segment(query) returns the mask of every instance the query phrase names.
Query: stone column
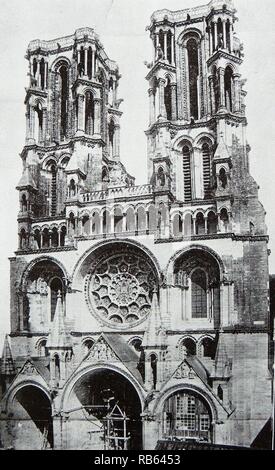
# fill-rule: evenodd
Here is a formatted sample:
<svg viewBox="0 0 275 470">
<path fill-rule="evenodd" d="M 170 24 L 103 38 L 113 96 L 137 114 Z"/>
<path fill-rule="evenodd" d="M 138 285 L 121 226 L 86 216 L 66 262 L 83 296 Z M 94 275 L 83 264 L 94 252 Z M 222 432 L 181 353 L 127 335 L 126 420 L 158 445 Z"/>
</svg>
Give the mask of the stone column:
<svg viewBox="0 0 275 470">
<path fill-rule="evenodd" d="M 120 150 L 120 127 L 117 123 L 115 126 L 114 139 L 114 158 L 118 159 L 119 158 Z"/>
<path fill-rule="evenodd" d="M 101 99 L 97 98 L 95 98 L 94 101 L 94 135 L 100 136 L 101 134 Z"/>
<path fill-rule="evenodd" d="M 159 34 L 157 31 L 155 35 L 156 37 L 156 49 L 159 45 Z"/>
<path fill-rule="evenodd" d="M 214 77 L 215 76 L 211 75 L 209 77 L 209 86 L 210 92 L 211 110 L 211 114 L 214 115 L 216 111 L 215 97 L 214 84 Z"/>
<path fill-rule="evenodd" d="M 163 118 L 167 117 L 166 116 L 164 100 L 164 94 L 165 80 L 163 79 L 159 79 L 159 114 L 158 118 L 160 116 Z"/>
<path fill-rule="evenodd" d="M 218 221 L 217 226 L 217 233 L 221 233 L 221 224 L 220 213 L 217 213 L 217 219 L 218 219 L 217 223 Z"/>
<path fill-rule="evenodd" d="M 91 62 L 92 70 L 91 77 L 93 80 L 94 76 L 94 50 L 92 47 L 91 52 Z"/>
<path fill-rule="evenodd" d="M 48 63 L 49 62 L 45 61 L 45 88 L 48 89 Z"/>
<path fill-rule="evenodd" d="M 223 30 L 223 37 L 224 49 L 228 48 L 227 47 L 226 42 L 226 19 L 224 19 L 222 20 Z"/>
<path fill-rule="evenodd" d="M 212 34 L 211 26 L 210 24 L 209 40 L 209 56 L 211 56 L 213 51 L 213 47 Z"/>
<path fill-rule="evenodd" d="M 184 81 L 182 85 L 183 89 L 182 97 L 181 98 L 183 105 L 183 112 L 184 120 L 190 120 L 190 103 L 189 82 L 189 77 L 188 58 L 188 54 L 187 47 L 183 47 L 184 60 L 184 64 L 185 74 Z"/>
<path fill-rule="evenodd" d="M 85 122 L 84 103 L 85 98 L 83 94 L 79 94 L 77 97 L 78 101 L 78 110 L 77 129 L 77 133 L 79 134 L 83 134 L 85 131 Z"/>
<path fill-rule="evenodd" d="M 88 74 L 88 69 L 87 65 L 88 59 L 88 50 L 87 46 L 85 46 L 84 51 L 84 75 L 87 76 Z"/>
<path fill-rule="evenodd" d="M 35 112 L 33 106 L 30 106 L 30 118 L 29 122 L 30 128 L 30 134 L 29 136 L 32 141 L 34 141 L 34 136 L 35 128 L 34 130 L 35 122 Z"/>
<path fill-rule="evenodd" d="M 219 69 L 219 84 L 220 98 L 219 107 L 219 111 L 222 110 L 222 111 L 225 110 L 225 92 L 224 81 L 225 69 L 221 67 Z"/>
<path fill-rule="evenodd" d="M 53 246 L 52 245 L 52 237 L 53 233 L 51 229 L 49 229 L 49 247 Z"/>
<path fill-rule="evenodd" d="M 241 75 L 239 74 L 234 74 L 233 77 L 233 97 L 232 95 L 233 103 L 233 112 L 240 112 L 240 79 Z"/>
<path fill-rule="evenodd" d="M 99 234 L 102 234 L 103 232 L 103 216 L 104 215 L 100 214 L 99 219 Z"/>
<path fill-rule="evenodd" d="M 154 63 L 155 61 L 156 54 L 155 45 L 155 39 L 154 35 L 149 36 L 151 37 L 152 41 L 152 56 Z"/>
<path fill-rule="evenodd" d="M 174 34 L 172 34 L 171 39 L 171 64 L 174 65 L 175 61 L 175 51 L 174 49 L 175 47 Z"/>
<path fill-rule="evenodd" d="M 208 216 L 204 215 L 204 219 L 205 233 L 207 236 L 207 217 Z"/>
<path fill-rule="evenodd" d="M 40 66 L 40 59 L 37 58 L 37 85 L 40 89 L 41 87 L 41 81 Z"/>
<path fill-rule="evenodd" d="M 93 69 L 94 77 L 96 76 L 97 70 L 97 64 L 96 49 L 94 52 L 94 58 Z"/>
<path fill-rule="evenodd" d="M 191 227 L 192 227 L 191 232 L 191 234 L 196 235 L 197 235 L 196 230 L 196 216 L 192 215 L 192 219 L 191 217 L 192 222 Z"/>
<path fill-rule="evenodd" d="M 43 108 L 42 111 L 42 140 L 45 145 L 47 133 L 47 108 Z"/>
<path fill-rule="evenodd" d="M 164 52 L 163 50 L 164 54 L 164 60 L 167 60 L 167 31 L 164 31 Z"/>
<path fill-rule="evenodd" d="M 25 114 L 26 120 L 26 143 L 29 143 L 30 138 L 31 140 L 30 125 L 30 108 L 28 104 L 27 106 L 27 110 Z"/>
<path fill-rule="evenodd" d="M 127 220 L 126 217 L 126 213 L 123 213 L 122 226 L 122 232 L 126 232 L 126 224 Z"/>
<path fill-rule="evenodd" d="M 110 222 L 109 229 L 109 233 L 112 233 L 110 234 L 114 233 L 115 229 L 114 231 L 114 212 L 112 211 L 111 210 L 110 215 L 109 224 Z"/>
<path fill-rule="evenodd" d="M 203 171 L 202 160 L 201 149 L 198 147 L 193 147 L 193 157 L 192 161 L 193 167 L 193 174 L 192 183 L 193 191 L 192 197 L 196 199 L 203 199 L 204 197 L 203 176 Z"/>
<path fill-rule="evenodd" d="M 149 100 L 149 125 L 153 124 L 153 123 L 155 119 L 154 100 L 154 92 L 153 88 L 151 88 L 148 90 Z"/>
<path fill-rule="evenodd" d="M 217 27 L 217 21 L 214 20 L 213 22 L 214 24 L 214 40 L 213 51 L 214 53 L 216 49 L 217 51 L 218 43 Z"/>
<path fill-rule="evenodd" d="M 177 98 L 176 87 L 176 83 L 172 83 L 171 86 L 171 93 L 172 111 L 172 121 L 177 120 Z"/>
<path fill-rule="evenodd" d="M 114 104 L 116 103 L 117 99 L 117 93 L 118 83 L 116 79 L 114 77 L 113 86 L 113 100 Z"/>
<path fill-rule="evenodd" d="M 230 38 L 230 53 L 233 53 L 233 23 L 230 22 L 229 34 Z"/>
</svg>

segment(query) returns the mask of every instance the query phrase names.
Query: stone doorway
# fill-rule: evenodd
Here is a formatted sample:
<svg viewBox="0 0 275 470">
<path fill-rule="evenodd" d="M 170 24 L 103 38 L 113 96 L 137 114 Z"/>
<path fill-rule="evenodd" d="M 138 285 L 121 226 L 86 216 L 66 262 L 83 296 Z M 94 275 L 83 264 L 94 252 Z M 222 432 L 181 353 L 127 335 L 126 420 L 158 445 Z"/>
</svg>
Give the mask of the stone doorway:
<svg viewBox="0 0 275 470">
<path fill-rule="evenodd" d="M 142 435 L 141 404 L 139 396 L 135 388 L 128 379 L 119 373 L 108 369 L 101 369 L 89 372 L 82 376 L 76 383 L 70 397 L 70 409 L 66 410 L 69 416 L 68 425 L 68 448 L 75 449 L 88 449 L 99 450 L 110 449 L 121 450 L 125 449 L 130 450 L 135 450 L 142 449 Z"/>
<path fill-rule="evenodd" d="M 53 448 L 53 432 L 52 409 L 50 401 L 46 394 L 39 388 L 31 385 L 30 385 L 20 388 L 15 394 L 12 405 L 12 409 L 13 411 L 7 424 L 9 434 L 13 436 L 13 447 L 17 450 L 43 450 Z"/>
</svg>

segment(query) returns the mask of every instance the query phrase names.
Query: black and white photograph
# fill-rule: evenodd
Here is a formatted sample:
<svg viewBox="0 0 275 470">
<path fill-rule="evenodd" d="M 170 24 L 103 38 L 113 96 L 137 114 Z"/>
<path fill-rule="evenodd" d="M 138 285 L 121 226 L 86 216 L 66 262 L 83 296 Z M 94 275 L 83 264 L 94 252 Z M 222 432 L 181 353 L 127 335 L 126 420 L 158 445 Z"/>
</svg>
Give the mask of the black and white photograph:
<svg viewBox="0 0 275 470">
<path fill-rule="evenodd" d="M 126 466 L 129 451 L 147 452 L 135 463 L 150 464 L 182 464 L 182 450 L 275 450 L 274 344 L 275 288 L 275 132 L 275 2 L 269 0 L 0 0 L 0 172 L 1 176 L 0 193 L 0 450 L 96 451 L 102 463 Z M 119 450 L 122 461 L 103 460 Z"/>
</svg>

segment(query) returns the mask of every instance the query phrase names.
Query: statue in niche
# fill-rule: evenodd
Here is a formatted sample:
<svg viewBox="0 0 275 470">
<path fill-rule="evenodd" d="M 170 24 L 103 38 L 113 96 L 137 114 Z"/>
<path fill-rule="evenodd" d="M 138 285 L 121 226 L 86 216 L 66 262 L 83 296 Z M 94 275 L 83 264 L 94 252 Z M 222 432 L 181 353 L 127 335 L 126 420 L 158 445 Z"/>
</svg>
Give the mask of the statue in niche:
<svg viewBox="0 0 275 470">
<path fill-rule="evenodd" d="M 158 60 L 162 60 L 164 57 L 163 51 L 160 45 L 158 47 L 157 45 L 156 52 L 156 59 Z"/>
<path fill-rule="evenodd" d="M 223 49 L 224 47 L 223 34 L 221 33 L 219 33 L 218 38 L 218 49 Z"/>
<path fill-rule="evenodd" d="M 82 63 L 80 62 L 77 66 L 78 74 L 80 77 L 84 75 L 84 67 Z"/>
</svg>

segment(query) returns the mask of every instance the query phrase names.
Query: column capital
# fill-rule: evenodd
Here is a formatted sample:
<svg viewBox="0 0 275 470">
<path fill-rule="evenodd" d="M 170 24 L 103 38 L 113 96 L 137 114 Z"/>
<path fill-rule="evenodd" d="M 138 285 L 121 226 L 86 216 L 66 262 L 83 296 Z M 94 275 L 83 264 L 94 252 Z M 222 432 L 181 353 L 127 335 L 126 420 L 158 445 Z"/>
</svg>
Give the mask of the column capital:
<svg viewBox="0 0 275 470">
<path fill-rule="evenodd" d="M 151 96 L 154 94 L 154 89 L 153 88 L 149 88 L 148 91 L 148 95 Z"/>
<path fill-rule="evenodd" d="M 218 70 L 221 75 L 224 75 L 225 73 L 225 68 L 221 67 L 220 66 Z"/>
</svg>

